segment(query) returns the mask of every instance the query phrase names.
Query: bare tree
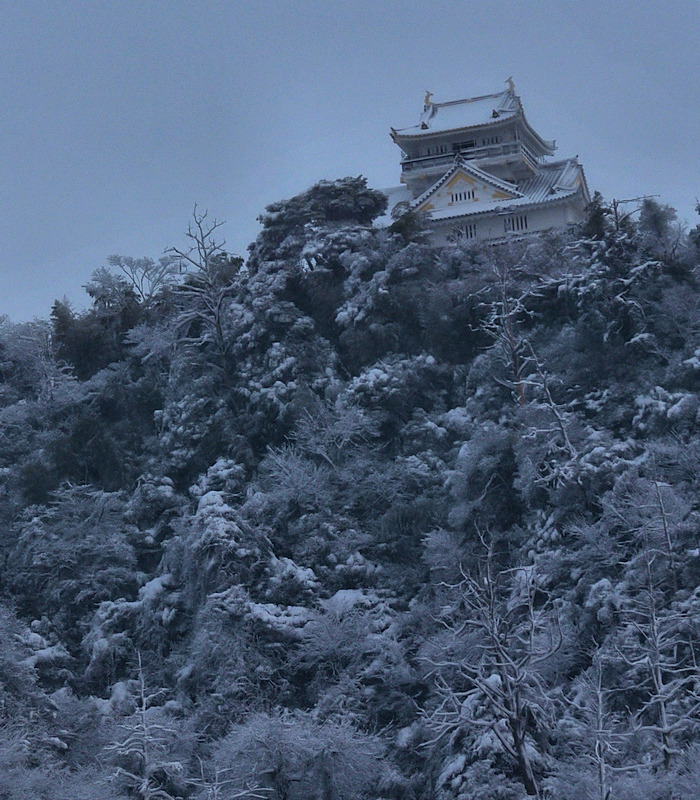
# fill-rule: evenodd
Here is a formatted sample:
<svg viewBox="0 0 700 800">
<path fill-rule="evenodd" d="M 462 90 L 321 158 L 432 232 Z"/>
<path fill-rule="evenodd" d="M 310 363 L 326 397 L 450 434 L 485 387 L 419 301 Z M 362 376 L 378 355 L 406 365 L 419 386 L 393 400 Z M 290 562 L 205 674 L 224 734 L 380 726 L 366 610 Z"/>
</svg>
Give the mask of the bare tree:
<svg viewBox="0 0 700 800">
<path fill-rule="evenodd" d="M 240 785 L 240 779 L 228 777 L 235 771 L 231 769 L 221 769 L 215 766 L 208 775 L 202 760 L 198 757 L 200 768 L 200 778 L 195 779 L 191 782 L 201 790 L 199 794 L 207 800 L 262 800 L 269 799 L 272 791 L 249 782 L 242 788 L 232 788 Z"/>
<path fill-rule="evenodd" d="M 514 294 L 514 273 L 518 268 L 505 263 L 500 263 L 493 268 L 496 281 L 497 298 L 489 304 L 486 318 L 482 325 L 484 332 L 492 339 L 512 377 L 507 384 L 512 390 L 520 405 L 526 405 L 525 378 L 530 370 L 531 356 L 527 341 L 520 329 L 520 323 L 527 315 L 523 294 L 519 295 Z"/>
<path fill-rule="evenodd" d="M 521 448 L 533 468 L 532 483 L 538 486 L 551 487 L 568 483 L 578 475 L 577 466 L 580 456 L 575 444 L 575 434 L 580 425 L 575 416 L 553 398 L 552 388 L 554 381 L 530 343 L 526 341 L 526 348 L 529 353 L 528 364 L 531 373 L 522 379 L 522 386 L 528 391 L 529 401 L 520 411 L 519 416 L 522 426 L 522 438 L 533 443 L 532 448 Z"/>
<path fill-rule="evenodd" d="M 349 405 L 343 406 L 332 406 L 312 397 L 313 405 L 301 414 L 291 438 L 301 451 L 326 463 L 333 471 L 337 471 L 344 458 L 358 448 L 364 446 L 378 435 L 377 427 L 373 420 L 359 409 Z"/>
<path fill-rule="evenodd" d="M 40 320 L 22 323 L 13 323 L 6 317 L 0 317 L 0 376 L 6 381 L 11 380 L 31 390 L 37 400 L 42 404 L 49 404 L 62 395 L 76 388 L 77 383 L 70 367 L 57 359 L 55 337 L 53 336 L 50 323 Z"/>
<path fill-rule="evenodd" d="M 563 698 L 568 704 L 573 717 L 578 721 L 578 734 L 570 743 L 575 764 L 582 769 L 590 768 L 594 771 L 597 794 L 596 800 L 611 800 L 616 776 L 623 773 L 636 772 L 648 768 L 647 764 L 638 763 L 628 764 L 624 763 L 637 732 L 622 722 L 619 713 L 614 713 L 611 707 L 616 690 L 605 685 L 604 677 L 606 662 L 605 656 L 599 650 L 594 653 L 592 666 L 577 679 L 571 699 Z"/>
<path fill-rule="evenodd" d="M 602 681 L 602 671 L 598 663 L 593 675 L 587 681 L 592 702 L 589 711 L 594 737 L 594 744 L 591 755 L 591 759 L 596 769 L 598 785 L 599 800 L 610 800 L 611 789 L 610 784 L 610 762 L 613 756 L 619 752 L 619 747 L 611 728 L 606 694 Z"/>
<path fill-rule="evenodd" d="M 543 433 L 558 436 L 559 440 L 559 446 L 570 459 L 575 459 L 579 456 L 570 438 L 568 427 L 564 414 L 560 406 L 554 401 L 550 387 L 550 379 L 543 364 L 537 356 L 531 344 L 527 341 L 526 345 L 530 355 L 529 362 L 535 371 L 533 377 L 523 381 L 524 384 L 536 388 L 541 397 L 539 404 L 548 409 L 553 419 L 553 427 L 536 433 Z"/>
<path fill-rule="evenodd" d="M 540 666 L 553 657 L 561 646 L 562 638 L 557 615 L 551 600 L 542 594 L 534 571 L 526 567 L 495 572 L 491 547 L 478 573 L 462 572 L 462 581 L 448 588 L 457 591 L 457 604 L 453 603 L 441 622 L 453 644 L 449 649 L 452 657 L 428 657 L 441 703 L 428 716 L 428 721 L 438 734 L 436 741 L 465 725 L 488 729 L 515 763 L 516 772 L 529 795 L 539 798 L 540 792 L 532 755 L 540 725 L 547 725 L 549 704 Z M 455 604 L 461 609 L 455 614 Z"/>
<path fill-rule="evenodd" d="M 107 748 L 114 752 L 121 763 L 117 768 L 115 777 L 123 781 L 134 795 L 142 800 L 174 800 L 174 796 L 163 787 L 163 777 L 178 776 L 184 771 L 182 765 L 178 760 L 169 761 L 164 757 L 178 734 L 175 730 L 152 720 L 149 707 L 161 692 L 150 693 L 147 689 L 140 652 L 138 653 L 137 698 L 138 705 L 134 715 L 122 726 L 127 734 L 120 740 Z"/>
<path fill-rule="evenodd" d="M 624 612 L 625 630 L 618 652 L 644 695 L 642 702 L 633 719 L 634 725 L 640 730 L 649 732 L 656 738 L 660 755 L 659 764 L 669 771 L 673 757 L 682 751 L 675 743 L 679 735 L 698 726 L 697 716 L 700 709 L 700 672 L 697 661 L 696 643 L 691 640 L 692 625 L 685 614 L 660 608 L 657 595 L 652 586 L 648 586 Z M 648 564 L 648 576 L 651 583 L 651 563 Z M 654 556 L 647 553 L 646 558 L 651 562 Z"/>
<path fill-rule="evenodd" d="M 238 792 L 249 792 L 251 797 L 261 795 L 273 800 L 354 800 L 377 796 L 377 787 L 386 773 L 382 746 L 378 737 L 360 732 L 347 723 L 317 722 L 308 714 L 298 713 L 273 716 L 253 714 L 242 724 L 234 727 L 230 733 L 215 746 L 210 768 L 214 767 L 226 785 L 220 793 L 222 800 L 239 796 Z"/>
<path fill-rule="evenodd" d="M 108 264 L 112 267 L 116 267 L 126 278 L 140 303 L 149 305 L 164 288 L 171 285 L 177 280 L 178 270 L 177 259 L 172 255 L 164 255 L 157 262 L 153 259 L 148 257 L 134 258 L 126 256 L 113 255 L 108 257 Z"/>
<path fill-rule="evenodd" d="M 198 347 L 213 344 L 219 364 L 226 371 L 228 354 L 233 340 L 226 334 L 225 314 L 228 302 L 233 293 L 234 283 L 233 278 L 242 265 L 242 259 L 228 255 L 224 249 L 226 241 L 216 241 L 215 233 L 224 223 L 215 219 L 209 221 L 207 212 L 199 213 L 196 205 L 186 234 L 192 245 L 187 249 L 169 248 L 166 253 L 174 258 L 185 280 L 177 289 L 182 302 L 182 309 L 175 322 L 182 333 L 180 341 Z"/>
</svg>

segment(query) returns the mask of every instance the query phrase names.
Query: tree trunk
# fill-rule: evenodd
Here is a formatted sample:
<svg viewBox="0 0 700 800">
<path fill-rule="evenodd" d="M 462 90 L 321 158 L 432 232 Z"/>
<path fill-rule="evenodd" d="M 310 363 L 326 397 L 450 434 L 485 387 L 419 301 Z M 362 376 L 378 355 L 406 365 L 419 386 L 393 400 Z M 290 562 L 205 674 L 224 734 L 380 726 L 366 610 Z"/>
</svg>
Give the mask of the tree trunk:
<svg viewBox="0 0 700 800">
<path fill-rule="evenodd" d="M 539 800 L 540 795 L 537 783 L 528 754 L 526 750 L 525 731 L 525 727 L 522 720 L 513 720 L 511 723 L 511 729 L 513 737 L 514 748 L 517 755 L 518 772 L 527 794 L 535 797 Z"/>
</svg>

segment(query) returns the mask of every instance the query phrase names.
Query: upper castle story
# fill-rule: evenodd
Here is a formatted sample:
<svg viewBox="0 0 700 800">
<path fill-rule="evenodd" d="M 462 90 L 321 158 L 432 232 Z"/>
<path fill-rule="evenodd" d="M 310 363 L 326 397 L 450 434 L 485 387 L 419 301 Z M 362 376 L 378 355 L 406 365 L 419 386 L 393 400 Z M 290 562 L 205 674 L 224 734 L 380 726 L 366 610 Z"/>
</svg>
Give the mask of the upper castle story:
<svg viewBox="0 0 700 800">
<path fill-rule="evenodd" d="M 432 93 L 426 93 L 423 112 L 417 125 L 401 129 L 391 129 L 392 140 L 401 148 L 401 182 L 406 184 L 415 196 L 419 195 L 441 176 L 458 155 L 467 160 L 474 160 L 478 165 L 496 177 L 514 182 L 531 177 L 542 163 L 544 158 L 555 154 L 555 141 L 543 139 L 528 123 L 519 97 L 515 94 L 512 79 L 509 79 L 509 88 L 500 93 L 438 103 L 432 102 Z"/>
</svg>

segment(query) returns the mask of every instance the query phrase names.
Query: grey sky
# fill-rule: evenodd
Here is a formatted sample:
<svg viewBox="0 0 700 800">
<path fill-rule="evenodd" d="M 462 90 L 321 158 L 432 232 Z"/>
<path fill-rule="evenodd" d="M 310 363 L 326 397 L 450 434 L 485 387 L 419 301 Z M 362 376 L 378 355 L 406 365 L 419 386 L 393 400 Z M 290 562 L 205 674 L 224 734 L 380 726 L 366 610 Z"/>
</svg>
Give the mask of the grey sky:
<svg viewBox="0 0 700 800">
<path fill-rule="evenodd" d="M 318 179 L 363 174 L 378 188 L 398 183 L 398 151 L 389 138 L 388 129 L 415 123 L 426 89 L 439 101 L 498 91 L 512 74 L 530 122 L 544 137 L 557 139 L 560 157 L 580 154 L 590 186 L 610 198 L 655 193 L 694 226 L 695 197 L 700 195 L 700 4 L 699 0 L 483 2 L 460 0 L 267 0 L 151 0 L 61 0 L 0 0 L 1 23 L 0 248 L 0 311 L 18 319 L 49 315 L 53 299 L 66 295 L 79 307 L 86 301 L 82 286 L 111 253 L 158 256 L 167 245 L 180 244 L 194 203 L 227 222 L 224 231 L 230 250 L 243 254 L 258 229 L 255 220 L 266 204 L 302 191 Z"/>
</svg>

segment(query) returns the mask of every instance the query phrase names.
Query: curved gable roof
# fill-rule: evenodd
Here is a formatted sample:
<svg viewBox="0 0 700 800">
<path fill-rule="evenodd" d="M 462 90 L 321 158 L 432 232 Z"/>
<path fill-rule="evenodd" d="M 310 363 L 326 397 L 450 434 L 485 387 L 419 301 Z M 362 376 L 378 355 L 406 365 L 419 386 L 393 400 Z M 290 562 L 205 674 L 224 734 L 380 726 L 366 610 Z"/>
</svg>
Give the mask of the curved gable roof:
<svg viewBox="0 0 700 800">
<path fill-rule="evenodd" d="M 422 205 L 436 192 L 460 172 L 472 177 L 515 199 L 524 197 L 515 185 L 499 179 L 485 172 L 477 167 L 471 162 L 458 157 L 452 167 L 434 184 L 411 202 L 411 210 L 417 210 Z"/>
<path fill-rule="evenodd" d="M 472 217 L 479 214 L 510 213 L 520 209 L 560 202 L 580 193 L 584 202 L 589 202 L 588 192 L 582 167 L 575 159 L 569 159 L 544 166 L 536 175 L 519 185 L 519 193 L 510 200 L 486 200 L 458 207 L 440 209 L 430 212 L 430 218 L 435 221 L 465 217 Z M 415 204 L 422 198 L 416 198 Z"/>
</svg>

